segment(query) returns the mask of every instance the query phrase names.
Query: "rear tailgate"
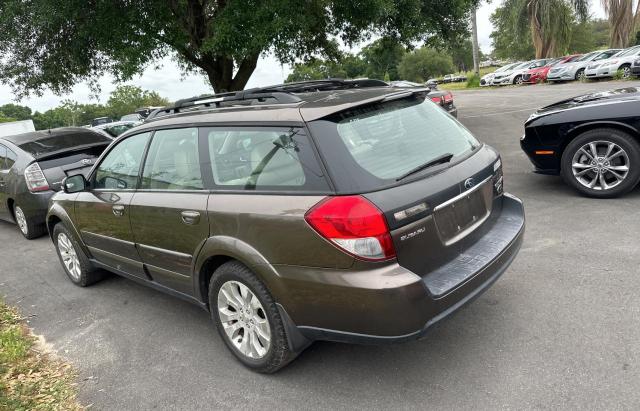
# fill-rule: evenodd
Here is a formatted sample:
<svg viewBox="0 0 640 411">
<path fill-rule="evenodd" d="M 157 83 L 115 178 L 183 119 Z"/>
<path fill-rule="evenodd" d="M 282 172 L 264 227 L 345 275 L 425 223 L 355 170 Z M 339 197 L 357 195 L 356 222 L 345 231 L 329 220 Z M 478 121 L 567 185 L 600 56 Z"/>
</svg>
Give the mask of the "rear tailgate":
<svg viewBox="0 0 640 411">
<path fill-rule="evenodd" d="M 384 212 L 390 228 L 399 264 L 420 276 L 425 276 L 455 259 L 468 248 L 475 237 L 471 235 L 489 222 L 491 216 L 501 200 L 494 185 L 501 176 L 501 170 L 496 167 L 498 156 L 492 149 L 485 146 L 468 159 L 437 174 L 415 182 L 364 195 Z"/>
<path fill-rule="evenodd" d="M 44 174 L 52 190 L 57 191 L 61 190 L 61 183 L 64 178 L 68 176 L 80 174 L 86 175 L 91 169 L 98 158 L 107 146 L 98 146 L 78 151 L 58 153 L 54 156 L 49 156 L 43 159 L 37 161 Z"/>
</svg>

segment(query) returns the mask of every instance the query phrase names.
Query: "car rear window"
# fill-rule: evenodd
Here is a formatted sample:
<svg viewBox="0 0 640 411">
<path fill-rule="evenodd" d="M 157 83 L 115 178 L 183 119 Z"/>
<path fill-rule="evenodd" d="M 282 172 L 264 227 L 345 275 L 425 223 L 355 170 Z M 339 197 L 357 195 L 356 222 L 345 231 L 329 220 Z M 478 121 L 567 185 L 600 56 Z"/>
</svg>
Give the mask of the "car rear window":
<svg viewBox="0 0 640 411">
<path fill-rule="evenodd" d="M 109 144 L 112 140 L 107 137 L 97 133 L 91 132 L 85 133 L 59 134 L 19 144 L 20 148 L 25 151 L 36 157 L 42 156 L 51 153 L 69 150 L 79 147 L 96 144 Z"/>
<path fill-rule="evenodd" d="M 385 186 L 397 184 L 397 179 L 412 170 L 433 160 L 448 154 L 453 155 L 452 163 L 469 154 L 480 145 L 468 130 L 438 106 L 423 97 L 415 97 L 379 104 L 365 106 L 339 113 L 328 118 L 314 122 L 310 125 L 313 134 L 335 179 L 351 181 L 347 190 L 376 190 Z"/>
</svg>

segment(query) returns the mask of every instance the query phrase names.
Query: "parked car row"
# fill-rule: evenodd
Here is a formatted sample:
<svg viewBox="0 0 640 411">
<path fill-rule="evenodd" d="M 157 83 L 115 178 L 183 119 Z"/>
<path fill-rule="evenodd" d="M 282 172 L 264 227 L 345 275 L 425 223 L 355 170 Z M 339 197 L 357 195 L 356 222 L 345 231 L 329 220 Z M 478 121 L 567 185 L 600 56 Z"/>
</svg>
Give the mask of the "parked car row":
<svg viewBox="0 0 640 411">
<path fill-rule="evenodd" d="M 483 76 L 480 82 L 480 86 L 490 86 L 532 84 L 543 82 L 556 82 L 613 77 L 619 74 L 623 78 L 628 78 L 633 75 L 640 75 L 640 46 L 634 46 L 627 49 L 612 49 L 596 51 L 582 55 L 577 54 L 551 59 L 542 59 L 509 64 L 498 69 L 494 72 Z"/>
<path fill-rule="evenodd" d="M 273 372 L 283 367 L 315 340 L 361 343 L 399 342 L 421 338 L 431 327 L 488 289 L 507 270 L 522 244 L 525 222 L 522 202 L 503 191 L 502 161 L 497 151 L 479 141 L 441 106 L 448 94 L 437 96 L 428 87 L 395 87 L 376 80 L 324 80 L 281 85 L 183 100 L 150 114 L 148 120 L 114 140 L 88 129 L 59 130 L 12 137 L 1 140 L 0 164 L 10 189 L 4 191 L 5 218 L 27 226 L 27 238 L 35 232 L 16 215 L 16 204 L 23 210 L 50 200 L 45 223 L 67 277 L 77 286 L 88 286 L 112 272 L 186 300 L 208 310 L 223 341 L 243 365 L 261 372 Z M 24 218 L 42 215 L 23 213 Z"/>
</svg>

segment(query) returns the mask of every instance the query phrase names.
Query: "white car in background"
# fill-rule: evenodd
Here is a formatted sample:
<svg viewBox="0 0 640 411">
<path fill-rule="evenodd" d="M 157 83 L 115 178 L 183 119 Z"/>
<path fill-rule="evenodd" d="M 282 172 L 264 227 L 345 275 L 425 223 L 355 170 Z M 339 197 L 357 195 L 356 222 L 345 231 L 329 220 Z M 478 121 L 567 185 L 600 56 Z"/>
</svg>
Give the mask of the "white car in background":
<svg viewBox="0 0 640 411">
<path fill-rule="evenodd" d="M 547 81 L 551 82 L 581 80 L 584 76 L 585 70 L 591 61 L 604 52 L 602 51 L 593 51 L 595 52 L 587 53 L 580 58 L 572 62 L 557 65 L 550 70 L 547 76 Z"/>
<path fill-rule="evenodd" d="M 493 85 L 519 85 L 523 83 L 523 74 L 530 69 L 542 67 L 553 59 L 541 59 L 539 60 L 534 60 L 523 63 L 495 75 L 493 81 Z"/>
<path fill-rule="evenodd" d="M 596 56 L 587 66 L 584 73 L 586 78 L 590 78 L 590 79 L 603 77 L 601 69 L 606 62 L 617 56 L 622 53 L 624 53 L 626 49 L 612 49 L 603 51 L 600 55 Z"/>
<path fill-rule="evenodd" d="M 595 78 L 614 77 L 619 70 L 621 73 L 623 78 L 629 78 L 632 73 L 632 65 L 640 57 L 640 46 L 634 46 L 621 51 L 607 59 L 603 60 L 599 63 L 590 64 L 587 68 L 585 74 L 587 78 Z"/>
<path fill-rule="evenodd" d="M 492 86 L 494 78 L 497 74 L 510 70 L 515 67 L 521 64 L 522 64 L 522 62 L 518 62 L 516 63 L 512 63 L 499 68 L 495 71 L 491 73 L 485 75 L 481 78 L 480 82 L 480 86 Z"/>
</svg>

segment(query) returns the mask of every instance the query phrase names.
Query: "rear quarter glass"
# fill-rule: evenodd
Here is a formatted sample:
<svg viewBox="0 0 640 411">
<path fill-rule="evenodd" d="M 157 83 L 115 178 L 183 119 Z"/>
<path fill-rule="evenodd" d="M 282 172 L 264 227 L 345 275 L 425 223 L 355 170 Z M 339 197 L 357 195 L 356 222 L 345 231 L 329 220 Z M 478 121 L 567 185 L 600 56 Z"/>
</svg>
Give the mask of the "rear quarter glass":
<svg viewBox="0 0 640 411">
<path fill-rule="evenodd" d="M 323 119 L 311 122 L 309 126 L 338 191 L 347 193 L 368 192 L 399 185 L 427 175 L 428 171 L 418 173 L 401 181 L 396 181 L 399 177 L 421 165 L 446 154 L 452 154 L 451 165 L 459 162 L 475 151 L 481 145 L 466 128 L 430 100 L 418 96 L 410 98 L 360 107 L 335 114 Z"/>
</svg>

